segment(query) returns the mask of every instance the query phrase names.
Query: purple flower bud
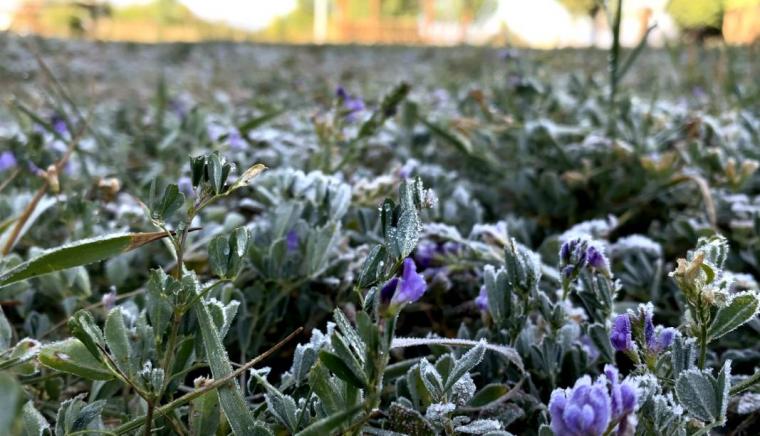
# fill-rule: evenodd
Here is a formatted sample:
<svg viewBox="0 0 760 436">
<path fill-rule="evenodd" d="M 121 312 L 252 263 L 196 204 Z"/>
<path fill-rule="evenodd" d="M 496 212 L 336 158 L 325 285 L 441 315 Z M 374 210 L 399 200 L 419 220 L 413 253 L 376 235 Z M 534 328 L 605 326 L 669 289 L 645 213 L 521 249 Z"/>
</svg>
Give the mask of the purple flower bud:
<svg viewBox="0 0 760 436">
<path fill-rule="evenodd" d="M 555 389 L 552 393 L 549 405 L 552 429 L 557 436 L 602 436 L 610 423 L 611 403 L 609 394 L 602 379 L 593 384 L 587 375 L 577 380 L 572 389 Z"/>
<path fill-rule="evenodd" d="M 619 383 L 619 373 L 616 367 L 609 365 L 605 365 L 604 372 L 610 385 L 611 409 L 613 419 L 616 420 L 627 414 L 632 413 L 636 405 L 636 388 L 626 382 Z"/>
<path fill-rule="evenodd" d="M 349 95 L 347 91 L 346 91 L 344 87 L 339 85 L 336 89 L 336 97 L 342 100 L 348 99 Z"/>
<path fill-rule="evenodd" d="M 487 290 L 485 286 L 481 286 L 479 294 L 475 300 L 475 304 L 478 309 L 483 312 L 487 312 L 489 309 L 489 302 L 488 297 Z"/>
<path fill-rule="evenodd" d="M 656 340 L 655 335 L 655 329 L 652 318 L 653 318 L 652 310 L 651 306 L 646 306 L 644 314 L 644 336 L 647 349 L 654 349 Z"/>
<path fill-rule="evenodd" d="M 286 236 L 286 246 L 288 252 L 293 252 L 298 250 L 300 241 L 299 236 L 296 229 L 291 229 Z"/>
<path fill-rule="evenodd" d="M 10 151 L 4 151 L 0 156 L 0 172 L 2 172 L 15 167 L 17 165 L 17 161 L 14 154 Z"/>
<path fill-rule="evenodd" d="M 381 290 L 381 300 L 384 302 L 390 302 L 391 305 L 400 305 L 415 302 L 420 299 L 427 289 L 427 284 L 424 277 L 417 272 L 415 263 L 410 257 L 403 261 L 402 273 L 401 277 L 394 277 L 385 284 Z"/>
<path fill-rule="evenodd" d="M 575 271 L 575 266 L 573 265 L 568 265 L 563 268 L 562 268 L 561 272 L 562 278 L 567 280 L 571 278 L 572 278 L 573 275 Z"/>
<path fill-rule="evenodd" d="M 572 251 L 573 251 L 575 240 L 567 241 L 562 244 L 560 248 L 559 256 L 561 264 L 566 264 L 570 263 Z"/>
<path fill-rule="evenodd" d="M 610 340 L 613 347 L 618 351 L 625 352 L 633 349 L 632 330 L 631 322 L 628 314 L 620 314 L 615 320 L 610 336 Z"/>
<path fill-rule="evenodd" d="M 677 330 L 673 328 L 663 328 L 659 333 L 657 337 L 656 343 L 654 347 L 654 350 L 659 353 L 669 348 L 672 344 L 674 340 L 677 333 Z"/>
<path fill-rule="evenodd" d="M 68 133 L 68 128 L 64 119 L 59 114 L 55 114 L 50 118 L 50 122 L 55 132 L 61 135 L 64 135 Z"/>
<path fill-rule="evenodd" d="M 598 249 L 593 245 L 588 247 L 585 254 L 585 259 L 588 265 L 595 269 L 604 273 L 609 272 L 609 266 L 608 261 L 605 255 Z"/>
</svg>

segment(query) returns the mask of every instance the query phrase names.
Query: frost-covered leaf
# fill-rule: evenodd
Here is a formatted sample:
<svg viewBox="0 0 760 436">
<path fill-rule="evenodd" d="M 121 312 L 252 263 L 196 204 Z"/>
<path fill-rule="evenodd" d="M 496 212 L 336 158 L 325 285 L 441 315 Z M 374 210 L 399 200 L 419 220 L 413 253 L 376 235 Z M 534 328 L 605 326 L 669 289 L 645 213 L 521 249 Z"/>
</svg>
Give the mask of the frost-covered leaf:
<svg viewBox="0 0 760 436">
<path fill-rule="evenodd" d="M 94 357 L 80 340 L 75 338 L 70 338 L 59 342 L 56 342 L 43 346 L 38 357 L 41 364 L 52 369 L 64 372 L 88 379 L 95 380 L 111 380 L 114 376 L 107 367 Z"/>
<path fill-rule="evenodd" d="M 22 410 L 23 415 L 24 429 L 27 436 L 52 436 L 52 431 L 50 425 L 45 418 L 34 406 L 33 402 L 29 401 L 24 406 Z"/>
<path fill-rule="evenodd" d="M 442 400 L 445 392 L 444 387 L 443 380 L 441 376 L 433 365 L 425 359 L 421 360 L 419 365 L 420 371 L 420 375 L 425 386 L 434 399 L 438 400 Z"/>
<path fill-rule="evenodd" d="M 478 345 L 468 351 L 457 360 L 453 369 L 446 379 L 444 387 L 444 392 L 449 392 L 454 385 L 459 379 L 478 365 L 483 358 L 486 350 L 486 344 L 485 340 L 481 340 Z"/>
<path fill-rule="evenodd" d="M 483 435 L 492 432 L 499 431 L 503 428 L 499 421 L 491 419 L 480 419 L 470 422 L 469 424 L 456 427 L 455 429 L 458 433 L 469 434 L 474 434 Z"/>
<path fill-rule="evenodd" d="M 710 341 L 717 339 L 741 326 L 750 320 L 757 314 L 760 309 L 760 298 L 756 292 L 744 292 L 731 297 L 727 304 L 719 309 L 712 322 L 709 327 L 708 336 Z"/>
<path fill-rule="evenodd" d="M 39 255 L 11 269 L 0 274 L 0 287 L 37 276 L 74 267 L 97 262 L 137 248 L 148 243 L 161 239 L 168 235 L 164 232 L 152 232 L 150 233 L 138 233 L 116 234 L 82 240 L 46 251 Z"/>
<path fill-rule="evenodd" d="M 426 345 L 437 345 L 459 347 L 475 347 L 482 343 L 478 341 L 459 339 L 437 338 L 424 338 L 402 337 L 393 338 L 391 348 L 403 348 Z M 500 355 L 516 365 L 519 370 L 524 370 L 524 366 L 521 357 L 514 348 L 502 345 L 491 344 L 487 342 L 483 344 L 486 349 L 494 352 Z"/>
<path fill-rule="evenodd" d="M 12 427 L 23 391 L 20 385 L 13 375 L 6 372 L 0 372 L 0 434 L 10 435 Z"/>
</svg>

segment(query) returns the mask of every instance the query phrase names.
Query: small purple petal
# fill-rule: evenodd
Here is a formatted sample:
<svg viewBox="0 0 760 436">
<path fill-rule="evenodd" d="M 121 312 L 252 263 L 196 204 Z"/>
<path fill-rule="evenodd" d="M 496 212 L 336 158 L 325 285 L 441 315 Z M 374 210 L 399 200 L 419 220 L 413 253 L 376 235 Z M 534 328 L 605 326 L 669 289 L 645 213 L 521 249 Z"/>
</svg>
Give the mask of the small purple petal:
<svg viewBox="0 0 760 436">
<path fill-rule="evenodd" d="M 656 345 L 656 351 L 661 352 L 669 348 L 672 344 L 674 340 L 677 333 L 677 330 L 673 328 L 664 328 L 659 332 Z"/>
<path fill-rule="evenodd" d="M 646 306 L 644 317 L 644 332 L 647 349 L 653 349 L 656 347 L 655 328 L 652 320 L 653 316 L 651 306 Z"/>
<path fill-rule="evenodd" d="M 489 309 L 489 302 L 488 297 L 487 290 L 485 286 L 481 286 L 479 294 L 475 300 L 475 304 L 478 309 L 483 312 L 487 312 Z"/>
<path fill-rule="evenodd" d="M 0 156 L 0 172 L 13 168 L 17 165 L 17 161 L 14 154 L 10 151 L 4 151 Z"/>
<path fill-rule="evenodd" d="M 589 246 L 586 252 L 585 258 L 588 265 L 595 269 L 600 271 L 605 272 L 609 270 L 609 266 L 608 261 L 606 257 L 600 250 L 593 246 Z"/>
<path fill-rule="evenodd" d="M 382 287 L 381 292 L 381 301 L 386 304 L 390 302 L 396 291 L 400 279 L 397 277 L 393 277 Z"/>
<path fill-rule="evenodd" d="M 618 351 L 624 352 L 633 349 L 631 322 L 629 316 L 626 314 L 620 314 L 615 320 L 610 336 L 611 345 Z"/>
<path fill-rule="evenodd" d="M 291 229 L 286 236 L 286 246 L 288 252 L 293 252 L 298 250 L 300 241 L 299 242 L 299 237 L 297 232 L 295 229 Z"/>
<path fill-rule="evenodd" d="M 417 272 L 415 262 L 410 258 L 406 258 L 403 263 L 403 269 L 401 278 L 397 289 L 391 300 L 392 303 L 401 304 L 415 302 L 420 299 L 425 292 L 427 287 L 424 277 Z"/>
<path fill-rule="evenodd" d="M 246 142 L 242 137 L 237 129 L 233 129 L 228 135 L 227 140 L 230 147 L 233 151 L 243 151 L 246 147 Z"/>
</svg>

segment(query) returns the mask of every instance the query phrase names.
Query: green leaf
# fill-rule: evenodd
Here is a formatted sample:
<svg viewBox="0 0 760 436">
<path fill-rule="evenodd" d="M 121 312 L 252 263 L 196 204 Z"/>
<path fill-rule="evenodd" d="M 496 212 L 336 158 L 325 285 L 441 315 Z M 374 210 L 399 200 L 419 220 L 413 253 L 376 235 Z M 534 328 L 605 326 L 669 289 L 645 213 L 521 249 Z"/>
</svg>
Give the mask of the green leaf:
<svg viewBox="0 0 760 436">
<path fill-rule="evenodd" d="M 68 339 L 43 346 L 38 357 L 38 359 L 42 365 L 55 370 L 72 374 L 84 378 L 94 380 L 109 380 L 114 377 L 110 370 L 102 363 L 98 360 L 94 358 L 81 341 L 75 338 L 68 338 Z"/>
<path fill-rule="evenodd" d="M 692 415 L 698 419 L 706 423 L 710 423 L 716 421 L 720 415 L 720 408 L 719 399 L 716 397 L 714 379 L 710 374 L 696 369 L 692 369 L 681 373 L 676 382 L 675 390 L 678 400 L 687 410 Z"/>
<path fill-rule="evenodd" d="M 482 343 L 487 350 L 495 352 L 508 360 L 517 366 L 520 371 L 524 371 L 524 365 L 520 356 L 514 348 L 508 346 L 491 344 L 486 342 L 480 342 L 471 340 L 442 338 L 426 338 L 404 337 L 396 337 L 393 340 L 390 348 L 402 348 L 425 345 L 429 346 L 434 345 L 461 347 L 475 347 Z"/>
<path fill-rule="evenodd" d="M 106 319 L 104 330 L 105 341 L 116 365 L 124 374 L 133 375 L 135 368 L 130 368 L 130 362 L 131 348 L 126 327 L 124 323 L 124 317 L 121 308 L 117 307 L 110 311 Z"/>
<path fill-rule="evenodd" d="M 710 341 L 714 340 L 734 330 L 752 319 L 757 313 L 760 306 L 760 299 L 756 293 L 752 292 L 743 292 L 732 297 L 726 306 L 719 309 L 708 329 L 708 337 Z"/>
<path fill-rule="evenodd" d="M 353 416 L 357 414 L 362 409 L 363 405 L 362 403 L 351 408 L 334 414 L 315 422 L 296 434 L 298 436 L 324 436 L 330 434 L 334 434 L 332 431 L 350 422 Z"/>
<path fill-rule="evenodd" d="M 154 219 L 163 221 L 169 218 L 183 206 L 185 201 L 185 195 L 179 191 L 178 185 L 174 184 L 170 184 L 165 187 L 164 193 L 161 199 L 151 206 L 152 219 Z"/>
<path fill-rule="evenodd" d="M 12 426 L 14 421 L 21 397 L 22 391 L 21 387 L 15 377 L 5 372 L 0 372 L 0 434 L 7 435 L 12 434 Z"/>
<path fill-rule="evenodd" d="M 209 392 L 191 401 L 191 408 L 189 420 L 190 430 L 190 434 L 194 436 L 210 436 L 216 434 L 220 419 L 220 414 L 218 397 L 215 392 Z"/>
<path fill-rule="evenodd" d="M 50 425 L 44 417 L 34 406 L 33 401 L 28 401 L 23 408 L 23 414 L 24 430 L 27 436 L 48 436 L 52 435 L 52 431 Z"/>
<path fill-rule="evenodd" d="M 320 400 L 323 408 L 329 414 L 333 414 L 345 409 L 346 406 L 339 394 L 339 388 L 323 363 L 317 362 L 312 368 L 309 374 L 309 385 Z"/>
<path fill-rule="evenodd" d="M 323 364 L 339 378 L 358 388 L 365 388 L 366 384 L 361 377 L 357 376 L 341 358 L 330 352 L 322 349 L 319 354 L 320 360 Z"/>
<path fill-rule="evenodd" d="M 444 391 L 448 393 L 457 381 L 481 362 L 486 350 L 486 342 L 483 340 L 476 346 L 467 351 L 462 357 L 458 359 L 450 375 L 446 380 L 444 387 Z"/>
<path fill-rule="evenodd" d="M 435 401 L 443 401 L 444 397 L 444 388 L 443 379 L 434 366 L 426 359 L 422 359 L 419 364 L 419 368 L 421 379 L 427 390 L 431 395 Z"/>
<path fill-rule="evenodd" d="M 606 328 L 602 324 L 596 323 L 589 326 L 589 336 L 592 342 L 599 352 L 604 362 L 614 362 L 614 354 L 609 337 L 609 334 Z"/>
<path fill-rule="evenodd" d="M 9 348 L 11 344 L 12 334 L 12 329 L 10 324 L 4 314 L 1 306 L 0 308 L 0 353 L 4 352 Z"/>
<path fill-rule="evenodd" d="M 469 406 L 478 408 L 486 406 L 498 400 L 511 391 L 508 385 L 493 383 L 485 386 L 473 396 L 469 403 Z"/>
<path fill-rule="evenodd" d="M 726 360 L 718 375 L 715 385 L 716 398 L 718 399 L 718 411 L 719 421 L 723 422 L 726 418 L 727 409 L 729 402 L 729 398 L 731 386 L 731 360 Z"/>
<path fill-rule="evenodd" d="M 89 351 L 94 358 L 99 359 L 105 346 L 105 339 L 101 330 L 97 325 L 92 314 L 88 311 L 83 309 L 76 312 L 68 321 L 68 326 L 71 331 L 73 336 L 80 340 Z"/>
<path fill-rule="evenodd" d="M 372 248 L 364 262 L 361 269 L 358 282 L 360 288 L 366 288 L 376 283 L 381 274 L 381 271 L 385 257 L 385 248 L 381 245 L 377 245 Z"/>
<path fill-rule="evenodd" d="M 97 262 L 137 248 L 148 243 L 158 240 L 167 236 L 166 232 L 152 232 L 148 233 L 138 233 L 116 234 L 82 240 L 43 252 L 42 254 L 0 274 L 0 286 L 6 285 L 52 272 Z"/>
<path fill-rule="evenodd" d="M 233 372 L 232 366 L 217 331 L 206 303 L 200 297 L 193 305 L 193 309 L 197 317 L 208 362 L 214 379 L 223 379 Z M 236 380 L 230 380 L 228 385 L 217 390 L 220 404 L 234 434 L 240 436 L 252 434 L 261 431 L 261 427 L 249 409 Z M 196 288 L 196 296 L 198 292 Z"/>
<path fill-rule="evenodd" d="M 356 352 L 358 356 L 364 356 L 366 352 L 366 348 L 362 339 L 346 317 L 341 309 L 337 308 L 333 312 L 333 317 L 339 330 L 345 338 L 349 346 Z"/>
</svg>

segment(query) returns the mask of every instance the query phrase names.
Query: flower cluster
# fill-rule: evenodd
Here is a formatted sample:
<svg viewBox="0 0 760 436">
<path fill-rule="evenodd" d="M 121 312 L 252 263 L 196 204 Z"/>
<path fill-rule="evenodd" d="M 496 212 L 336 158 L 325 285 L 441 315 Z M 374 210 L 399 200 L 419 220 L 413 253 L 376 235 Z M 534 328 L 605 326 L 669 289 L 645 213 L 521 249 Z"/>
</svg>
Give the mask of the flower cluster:
<svg viewBox="0 0 760 436">
<path fill-rule="evenodd" d="M 633 434 L 636 425 L 635 410 L 637 402 L 637 394 L 636 387 L 630 382 L 626 380 L 620 382 L 617 368 L 611 365 L 606 365 L 604 372 L 594 383 L 589 376 L 584 376 L 577 380 L 573 388 L 561 389 L 555 389 L 552 393 L 549 405 L 552 430 L 556 436 L 600 436 L 606 434 L 626 435 Z"/>
<path fill-rule="evenodd" d="M 654 364 L 657 356 L 670 347 L 678 333 L 676 329 L 669 327 L 655 326 L 653 322 L 653 308 L 652 303 L 641 304 L 635 312 L 631 310 L 616 317 L 610 333 L 610 342 L 615 350 L 626 353 L 636 362 L 640 361 L 639 356 L 650 366 Z"/>
<path fill-rule="evenodd" d="M 561 246 L 559 254 L 560 262 L 560 269 L 563 280 L 568 282 L 576 278 L 585 267 L 598 272 L 608 277 L 611 277 L 609 262 L 604 252 L 603 247 L 592 241 L 586 238 L 581 237 L 566 241 Z"/>
</svg>

